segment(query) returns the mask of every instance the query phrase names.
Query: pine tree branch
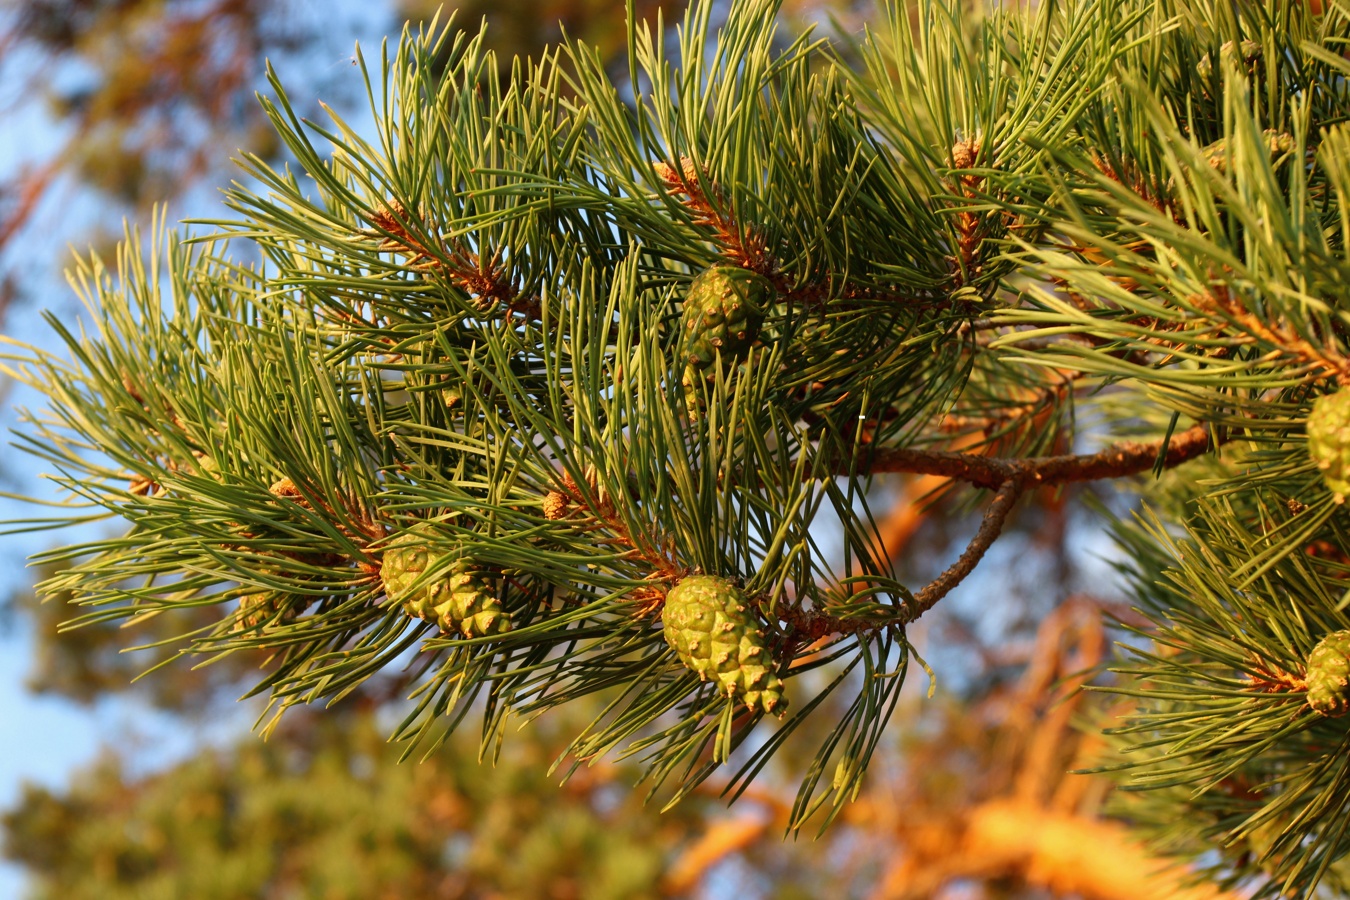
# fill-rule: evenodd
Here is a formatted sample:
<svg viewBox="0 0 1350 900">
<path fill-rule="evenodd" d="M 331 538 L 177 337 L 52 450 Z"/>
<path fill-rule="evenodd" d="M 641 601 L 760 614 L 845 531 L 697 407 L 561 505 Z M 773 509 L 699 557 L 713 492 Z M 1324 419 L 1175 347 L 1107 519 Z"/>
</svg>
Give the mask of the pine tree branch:
<svg viewBox="0 0 1350 900">
<path fill-rule="evenodd" d="M 691 158 L 681 157 L 679 170 L 664 162 L 657 162 L 652 169 L 671 195 L 683 196 L 685 205 L 693 214 L 693 224 L 712 229 L 725 257 L 734 264 L 760 275 L 770 282 L 787 303 L 819 307 L 831 299 L 875 301 L 902 304 L 918 310 L 954 305 L 968 305 L 968 301 L 952 300 L 945 292 L 931 296 L 898 294 L 847 282 L 840 284 L 816 282 L 795 288 L 782 270 L 761 231 L 753 225 L 744 226 L 731 215 L 718 209 L 728 205 L 724 189 L 708 177 Z"/>
<path fill-rule="evenodd" d="M 538 297 L 523 295 L 506 271 L 500 260 L 500 249 L 489 260 L 454 241 L 448 242 L 438 239 L 439 246 L 429 246 L 410 231 L 403 223 L 410 220 L 410 214 L 398 200 L 390 200 L 385 207 L 369 215 L 370 221 L 380 230 L 364 232 L 369 236 L 381 237 L 381 248 L 409 257 L 412 268 L 437 271 L 470 296 L 480 311 L 487 312 L 500 302 L 509 314 L 520 313 L 531 319 L 541 319 L 541 302 Z"/>
<path fill-rule="evenodd" d="M 661 161 L 653 167 L 669 193 L 685 195 L 687 207 L 695 213 L 694 224 L 713 228 L 727 257 L 737 265 L 770 279 L 777 275 L 778 264 L 769 251 L 762 235 L 753 227 L 742 229 L 732 216 L 719 210 L 717 206 L 726 206 L 727 202 L 722 189 L 710 180 L 692 159 L 686 156 L 681 158 L 679 170 Z"/>
<path fill-rule="evenodd" d="M 1342 384 L 1350 382 L 1350 362 L 1333 347 L 1319 348 L 1300 335 L 1291 327 L 1281 325 L 1278 319 L 1268 321 L 1247 309 L 1230 292 L 1227 285 L 1217 284 L 1204 294 L 1189 298 L 1196 308 L 1220 320 L 1221 326 L 1231 322 L 1256 339 L 1277 347 L 1283 353 L 1317 370 L 1319 376 L 1333 376 Z"/>
<path fill-rule="evenodd" d="M 1025 485 L 1017 480 L 1008 480 L 1001 485 L 983 518 L 979 529 L 956 562 L 930 583 L 914 595 L 912 604 L 907 604 L 905 621 L 913 621 L 937 603 L 970 574 L 1000 534 L 1013 507 L 1023 492 Z"/>
<path fill-rule="evenodd" d="M 889 472 L 944 476 L 979 487 L 997 489 L 1010 482 L 1016 482 L 1024 487 L 1040 485 L 1049 486 L 1124 477 L 1151 470 L 1158 461 L 1163 440 L 1148 443 L 1120 442 L 1094 454 L 1035 457 L 1016 459 L 988 457 L 977 454 L 907 448 L 883 448 L 876 451 L 866 466 L 871 474 Z M 1162 469 L 1171 468 L 1202 455 L 1211 448 L 1211 435 L 1207 426 L 1202 423 L 1171 437 L 1163 454 Z M 846 466 L 841 463 L 839 472 L 846 472 Z"/>
<path fill-rule="evenodd" d="M 832 634 L 854 634 L 907 624 L 919 618 L 965 579 L 972 572 L 1000 534 L 1016 502 L 1027 488 L 1129 476 L 1153 469 L 1162 451 L 1164 468 L 1171 468 L 1203 454 L 1211 447 L 1211 434 L 1203 423 L 1170 438 L 1164 453 L 1162 440 L 1148 443 L 1119 442 L 1095 454 L 1005 459 L 958 452 L 893 449 L 878 451 L 870 472 L 898 472 L 945 477 L 997 490 L 978 530 L 956 562 L 913 596 L 913 601 L 895 618 L 863 620 L 837 618 L 817 609 L 784 616 L 784 620 L 807 642 Z"/>
</svg>

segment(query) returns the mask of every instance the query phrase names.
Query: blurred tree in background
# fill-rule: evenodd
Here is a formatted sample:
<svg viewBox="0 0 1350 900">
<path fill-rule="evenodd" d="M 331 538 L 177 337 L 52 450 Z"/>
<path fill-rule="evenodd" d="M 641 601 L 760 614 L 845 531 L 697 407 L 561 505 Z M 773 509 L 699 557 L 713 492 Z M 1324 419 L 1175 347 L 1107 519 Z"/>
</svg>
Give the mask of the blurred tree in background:
<svg viewBox="0 0 1350 900">
<path fill-rule="evenodd" d="M 128 777 L 115 754 L 79 775 L 68 793 L 28 788 L 19 807 L 4 818 L 8 854 L 33 873 L 36 897 L 123 898 L 440 897 L 634 898 L 658 896 L 671 852 L 692 839 L 701 825 L 700 802 L 663 817 L 644 810 L 630 791 L 618 788 L 635 774 L 621 769 L 572 780 L 563 789 L 543 775 L 552 754 L 545 734 L 511 747 L 495 769 L 487 773 L 462 739 L 420 763 L 400 764 L 370 710 L 350 708 L 337 715 L 290 722 L 268 743 L 250 739 L 141 778 Z"/>
</svg>

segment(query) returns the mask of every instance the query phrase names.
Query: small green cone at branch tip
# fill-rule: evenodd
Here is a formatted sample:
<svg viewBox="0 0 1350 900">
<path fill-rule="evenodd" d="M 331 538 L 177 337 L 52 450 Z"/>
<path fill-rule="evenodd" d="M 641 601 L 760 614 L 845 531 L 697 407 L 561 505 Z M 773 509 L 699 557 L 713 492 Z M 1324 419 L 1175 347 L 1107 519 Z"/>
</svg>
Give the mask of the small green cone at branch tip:
<svg viewBox="0 0 1350 900">
<path fill-rule="evenodd" d="M 664 636 L 686 667 L 698 674 L 702 681 L 714 680 L 726 696 L 742 700 L 749 709 L 783 716 L 788 702 L 782 697 L 783 683 L 776 673 L 777 665 L 769 650 L 749 599 L 731 580 L 716 576 L 700 575 L 685 578 L 667 594 L 663 614 Z"/>
<path fill-rule="evenodd" d="M 1325 635 L 1308 656 L 1305 678 L 1307 689 L 1307 703 L 1315 711 L 1329 717 L 1338 717 L 1350 712 L 1350 631 L 1344 630 Z"/>
<path fill-rule="evenodd" d="M 757 335 L 763 316 L 773 296 L 773 287 L 766 279 L 748 270 L 734 266 L 721 265 L 709 268 L 692 280 L 684 301 L 682 320 L 687 365 L 697 370 L 705 369 L 713 363 L 719 349 L 724 357 L 739 357 L 747 351 Z"/>
<path fill-rule="evenodd" d="M 1350 492 L 1350 391 L 1343 390 L 1316 398 L 1306 423 L 1309 453 L 1322 472 L 1326 485 L 1335 495 L 1336 502 L 1341 503 Z"/>
<path fill-rule="evenodd" d="M 303 596 L 271 591 L 265 591 L 244 595 L 239 598 L 240 615 L 234 623 L 233 631 L 237 632 L 255 629 L 271 622 L 275 619 L 281 624 L 288 624 L 295 621 L 308 603 Z"/>
<path fill-rule="evenodd" d="M 408 615 L 436 623 L 446 633 L 458 632 L 469 638 L 505 633 L 511 629 L 510 618 L 488 586 L 473 570 L 471 561 L 463 558 L 454 559 L 442 577 L 417 584 L 423 573 L 440 564 L 428 539 L 428 526 L 418 525 L 398 536 L 386 547 L 381 566 L 381 578 L 387 595 L 392 602 L 401 604 Z"/>
</svg>

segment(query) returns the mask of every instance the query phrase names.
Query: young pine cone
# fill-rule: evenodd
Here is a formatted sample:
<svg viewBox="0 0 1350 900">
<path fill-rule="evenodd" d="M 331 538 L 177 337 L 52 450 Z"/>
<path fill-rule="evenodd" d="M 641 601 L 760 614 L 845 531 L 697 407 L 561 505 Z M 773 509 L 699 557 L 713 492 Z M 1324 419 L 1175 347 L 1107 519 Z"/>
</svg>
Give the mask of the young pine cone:
<svg viewBox="0 0 1350 900">
<path fill-rule="evenodd" d="M 687 577 L 667 594 L 663 614 L 664 636 L 685 666 L 699 675 L 702 680 L 714 680 L 727 696 L 742 700 L 749 709 L 783 716 L 788 702 L 782 697 L 783 683 L 776 674 L 777 665 L 764 641 L 763 634 L 747 597 L 732 581 L 721 577 L 701 575 Z"/>
<path fill-rule="evenodd" d="M 437 623 L 446 633 L 458 632 L 469 638 L 505 633 L 511 629 L 510 618 L 488 586 L 473 569 L 471 561 L 461 557 L 452 561 L 442 575 L 430 580 L 422 579 L 423 574 L 441 563 L 428 539 L 430 526 L 417 525 L 395 538 L 385 549 L 380 572 L 388 599 L 401 605 L 409 615 Z"/>
<path fill-rule="evenodd" d="M 240 616 L 235 622 L 232 630 L 236 632 L 253 631 L 267 624 L 288 624 L 295 621 L 309 602 L 304 596 L 275 591 L 262 591 L 241 596 L 239 600 Z"/>
<path fill-rule="evenodd" d="M 1325 635 L 1308 656 L 1305 677 L 1307 688 L 1306 702 L 1314 710 L 1327 717 L 1338 717 L 1350 712 L 1350 631 L 1340 631 Z"/>
<path fill-rule="evenodd" d="M 1305 425 L 1309 453 L 1320 469 L 1327 487 L 1334 493 L 1338 502 L 1343 502 L 1345 496 L 1350 494 L 1350 389 L 1317 397 Z"/>
<path fill-rule="evenodd" d="M 713 362 L 719 349 L 726 359 L 744 355 L 757 335 L 764 312 L 772 298 L 773 286 L 761 276 L 737 266 L 719 265 L 705 270 L 691 282 L 684 301 L 682 316 L 686 361 L 689 367 L 699 370 L 707 369 Z"/>
</svg>

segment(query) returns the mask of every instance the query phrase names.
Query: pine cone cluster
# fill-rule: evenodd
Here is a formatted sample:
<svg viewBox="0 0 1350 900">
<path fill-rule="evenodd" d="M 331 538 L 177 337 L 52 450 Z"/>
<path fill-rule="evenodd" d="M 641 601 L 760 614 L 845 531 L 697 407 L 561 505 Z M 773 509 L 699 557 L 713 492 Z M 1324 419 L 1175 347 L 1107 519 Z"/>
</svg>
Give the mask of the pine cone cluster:
<svg viewBox="0 0 1350 900">
<path fill-rule="evenodd" d="M 387 595 L 392 602 L 400 603 L 408 615 L 436 623 L 444 632 L 461 634 L 470 638 L 505 633 L 511 629 L 510 618 L 488 585 L 474 569 L 470 560 L 457 558 L 451 562 L 443 575 L 429 580 L 422 578 L 425 572 L 442 564 L 429 540 L 430 528 L 424 524 L 415 526 L 397 537 L 386 547 L 381 566 L 381 578 Z"/>
<path fill-rule="evenodd" d="M 783 715 L 788 702 L 782 697 L 783 683 L 775 672 L 777 665 L 764 641 L 764 636 L 748 598 L 732 581 L 718 576 L 699 575 L 685 578 L 667 594 L 663 615 L 663 627 L 665 638 L 685 666 L 699 675 L 702 681 L 714 680 L 728 697 L 740 698 L 750 710 Z"/>
</svg>

